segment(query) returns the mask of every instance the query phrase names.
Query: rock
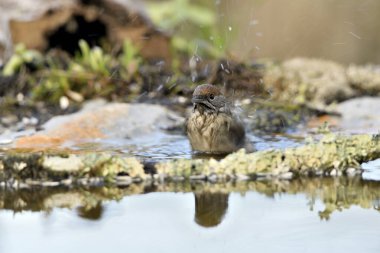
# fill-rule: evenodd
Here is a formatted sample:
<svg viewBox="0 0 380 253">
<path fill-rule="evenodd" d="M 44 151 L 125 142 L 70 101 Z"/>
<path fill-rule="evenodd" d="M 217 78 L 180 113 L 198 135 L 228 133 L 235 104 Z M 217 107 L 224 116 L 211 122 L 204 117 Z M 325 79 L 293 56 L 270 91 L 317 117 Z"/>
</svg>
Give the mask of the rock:
<svg viewBox="0 0 380 253">
<path fill-rule="evenodd" d="M 44 148 L 60 146 L 66 143 L 81 143 L 103 138 L 116 139 L 126 139 L 140 138 L 163 129 L 169 129 L 179 125 L 183 124 L 184 119 L 173 112 L 162 106 L 146 104 L 135 104 L 113 103 L 102 105 L 102 103 L 97 102 L 99 106 L 93 104 L 86 106 L 83 110 L 73 114 L 54 117 L 42 126 L 44 130 L 30 136 L 20 138 L 16 140 L 15 147 Z"/>
<path fill-rule="evenodd" d="M 60 182 L 50 181 L 45 181 L 44 183 L 43 181 L 41 185 L 45 187 L 55 187 L 60 185 Z"/>
<path fill-rule="evenodd" d="M 338 171 L 336 169 L 332 169 L 330 172 L 330 175 L 334 177 L 338 175 Z"/>
<path fill-rule="evenodd" d="M 234 175 L 236 176 L 236 180 L 239 181 L 246 181 L 250 179 L 249 175 L 239 174 Z"/>
<path fill-rule="evenodd" d="M 380 66 L 370 65 L 362 66 L 350 65 L 347 69 L 347 76 L 350 84 L 353 89 L 358 90 L 360 94 L 369 95 L 380 95 Z"/>
<path fill-rule="evenodd" d="M 72 172 L 76 172 L 80 168 L 84 165 L 83 164 L 80 158 L 74 155 L 70 155 L 67 157 L 60 157 L 56 156 L 54 157 L 50 157 L 48 156 L 43 159 L 42 166 L 46 169 L 51 170 L 49 171 L 64 172 L 68 172 L 68 173 Z"/>
<path fill-rule="evenodd" d="M 360 170 L 352 167 L 348 168 L 347 168 L 345 172 L 347 176 L 351 176 L 351 177 L 360 172 Z"/>
<path fill-rule="evenodd" d="M 288 180 L 292 179 L 293 175 L 293 173 L 291 172 L 284 172 L 286 173 L 281 173 L 279 176 L 279 178 L 284 180 Z"/>
<path fill-rule="evenodd" d="M 12 138 L 8 138 L 5 136 L 0 136 L 0 145 L 5 145 L 10 144 L 14 141 L 13 140 Z"/>
<path fill-rule="evenodd" d="M 131 177 L 129 176 L 117 176 L 116 179 L 116 183 L 119 185 L 131 185 L 129 184 L 133 183 L 133 181 Z"/>
<path fill-rule="evenodd" d="M 279 65 L 267 65 L 264 77 L 264 82 L 266 89 L 272 91 L 273 99 L 278 99 L 284 101 L 291 101 L 300 104 L 307 103 L 318 106 L 331 103 L 335 101 L 341 101 L 353 96 L 354 92 L 350 86 L 346 76 L 345 67 L 331 61 L 315 59 L 295 58 L 285 61 Z"/>
<path fill-rule="evenodd" d="M 79 39 L 84 39 L 91 45 L 98 45 L 102 41 L 106 41 L 116 49 L 121 47 L 124 40 L 128 39 L 140 47 L 142 56 L 149 59 L 157 59 L 170 60 L 170 44 L 169 37 L 156 29 L 144 13 L 142 6 L 137 1 L 125 0 L 102 0 L 94 1 L 72 0 L 38 0 L 34 1 L 22 0 L 2 0 L 0 4 L 0 9 L 8 15 L 0 15 L 0 59 L 9 57 L 14 44 L 23 43 L 28 48 L 43 51 L 53 48 L 60 48 L 72 54 L 76 51 Z"/>
<path fill-rule="evenodd" d="M 352 133 L 371 133 L 375 134 L 379 133 L 380 119 L 380 97 L 361 97 L 348 100 L 337 105 L 336 111 L 342 115 L 342 119 L 337 123 L 338 128 L 340 128 L 343 132 Z"/>
</svg>

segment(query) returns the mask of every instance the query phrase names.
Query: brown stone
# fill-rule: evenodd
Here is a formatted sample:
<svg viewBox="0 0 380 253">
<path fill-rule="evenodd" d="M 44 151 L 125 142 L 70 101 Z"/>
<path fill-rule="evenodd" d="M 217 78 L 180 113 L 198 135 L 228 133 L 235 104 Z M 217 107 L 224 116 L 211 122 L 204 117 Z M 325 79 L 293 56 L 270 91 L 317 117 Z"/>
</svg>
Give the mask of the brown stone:
<svg viewBox="0 0 380 253">
<path fill-rule="evenodd" d="M 173 112 L 161 106 L 145 104 L 133 104 L 113 103 L 102 105 L 89 105 L 77 113 L 67 115 L 54 117 L 43 125 L 43 130 L 33 135 L 22 137 L 16 140 L 13 147 L 20 149 L 25 149 L 41 150 L 55 148 L 62 148 L 64 143 L 75 144 L 85 143 L 100 139 L 130 139 L 137 138 L 183 123 L 183 119 Z"/>
</svg>

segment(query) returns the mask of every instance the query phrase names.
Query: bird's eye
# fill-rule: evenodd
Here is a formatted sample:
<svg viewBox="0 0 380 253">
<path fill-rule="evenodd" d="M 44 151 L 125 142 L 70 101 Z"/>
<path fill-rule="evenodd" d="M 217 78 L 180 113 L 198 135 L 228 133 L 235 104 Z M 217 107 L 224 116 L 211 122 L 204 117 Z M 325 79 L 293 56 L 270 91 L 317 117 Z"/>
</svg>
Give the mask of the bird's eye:
<svg viewBox="0 0 380 253">
<path fill-rule="evenodd" d="M 212 94 L 210 94 L 209 97 L 212 101 L 214 99 L 214 95 Z"/>
</svg>

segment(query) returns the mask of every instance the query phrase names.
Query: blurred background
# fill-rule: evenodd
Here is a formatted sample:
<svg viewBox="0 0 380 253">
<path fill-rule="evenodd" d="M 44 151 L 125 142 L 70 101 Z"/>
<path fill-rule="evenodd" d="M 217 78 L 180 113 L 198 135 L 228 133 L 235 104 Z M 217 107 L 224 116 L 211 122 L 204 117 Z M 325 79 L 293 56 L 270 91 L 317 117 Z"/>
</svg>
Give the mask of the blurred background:
<svg viewBox="0 0 380 253">
<path fill-rule="evenodd" d="M 379 14 L 380 8 L 380 1 L 369 0 L 365 1 L 345 0 L 312 1 L 306 0 L 244 0 L 240 1 L 232 0 L 220 1 L 220 7 L 218 16 L 224 25 L 229 22 L 236 30 L 236 37 L 230 41 L 230 49 L 241 57 L 271 57 L 277 59 L 285 59 L 297 56 L 325 58 L 345 63 L 378 63 L 380 59 L 380 20 Z"/>
<path fill-rule="evenodd" d="M 215 12 L 216 23 L 221 37 L 231 55 L 244 60 L 255 58 L 272 58 L 281 60 L 299 56 L 312 57 L 328 59 L 344 63 L 355 63 L 359 64 L 370 63 L 378 63 L 380 59 L 380 20 L 380 1 L 372 0 L 361 1 L 353 0 L 329 0 L 321 1 L 299 0 L 219 0 L 207 1 L 193 0 L 192 4 L 206 7 Z M 178 29 L 184 32 L 189 31 L 187 24 Z M 184 2 L 184 0 L 175 0 L 175 2 Z M 158 1 L 147 1 L 150 3 Z"/>
<path fill-rule="evenodd" d="M 359 1 L 355 0 L 329 0 L 321 1 L 299 0 L 211 0 L 207 1 L 197 0 L 117 0 L 113 2 L 126 4 L 141 12 L 146 12 L 149 17 L 166 32 L 171 32 L 174 38 L 175 47 L 183 49 L 191 54 L 201 54 L 204 47 L 214 56 L 220 57 L 226 51 L 238 60 L 249 60 L 257 58 L 268 58 L 280 60 L 301 56 L 328 59 L 347 64 L 352 63 L 359 64 L 372 63 L 377 64 L 380 60 L 380 16 L 380 1 L 372 0 Z M 10 17 L 22 20 L 32 19 L 34 15 L 45 6 L 64 5 L 75 0 L 56 1 L 52 0 L 38 0 L 34 1 L 26 0 L 0 0 L 0 21 Z M 3 21 L 0 26 L 0 41 L 7 41 L 5 37 L 10 35 Z M 82 0 L 84 4 L 100 2 L 96 0 Z M 8 43 L 4 42 L 0 47 L 6 47 Z"/>
</svg>

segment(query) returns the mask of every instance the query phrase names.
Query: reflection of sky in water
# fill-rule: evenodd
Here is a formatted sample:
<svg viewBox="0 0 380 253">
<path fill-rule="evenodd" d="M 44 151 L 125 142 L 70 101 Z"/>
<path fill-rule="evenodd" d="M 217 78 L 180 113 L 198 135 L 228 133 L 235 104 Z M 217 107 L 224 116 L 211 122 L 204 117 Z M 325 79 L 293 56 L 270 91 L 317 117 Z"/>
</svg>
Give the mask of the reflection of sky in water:
<svg viewBox="0 0 380 253">
<path fill-rule="evenodd" d="M 320 220 L 316 212 L 324 208 L 320 201 L 316 201 L 314 211 L 310 211 L 304 194 L 291 195 L 281 194 L 271 198 L 249 191 L 244 197 L 237 193 L 232 193 L 229 198 L 229 207 L 225 218 L 219 226 L 205 229 L 194 222 L 194 196 L 190 193 L 157 193 L 129 196 L 118 202 L 110 202 L 105 205 L 105 212 L 101 221 L 92 221 L 79 218 L 71 211 L 57 208 L 48 214 L 27 212 L 15 215 L 8 211 L 0 211 L 0 252 L 7 252 L 101 252 L 243 252 L 358 252 L 380 252 L 380 214 L 376 211 L 353 207 L 343 212 L 334 213 L 329 221 Z"/>
<path fill-rule="evenodd" d="M 363 163 L 362 166 L 362 168 L 364 171 L 362 175 L 364 179 L 380 181 L 380 159 L 378 159 L 367 163 Z"/>
</svg>

